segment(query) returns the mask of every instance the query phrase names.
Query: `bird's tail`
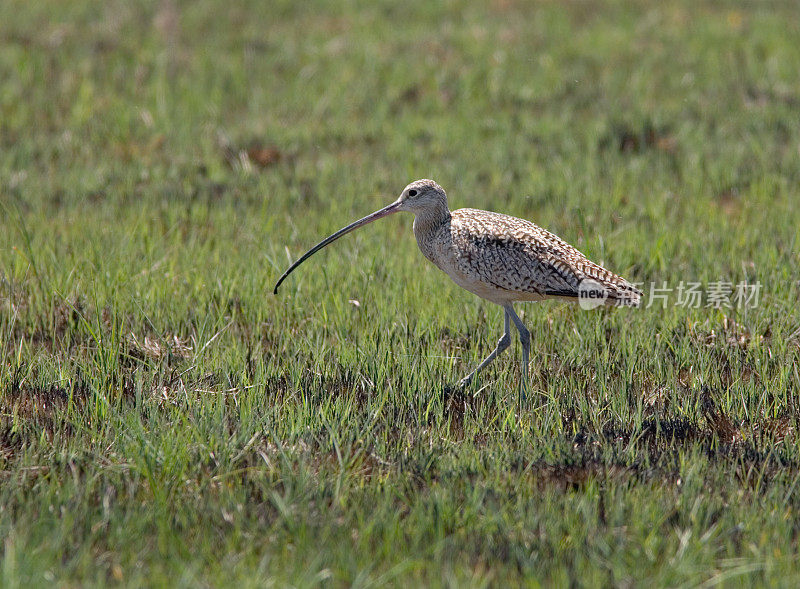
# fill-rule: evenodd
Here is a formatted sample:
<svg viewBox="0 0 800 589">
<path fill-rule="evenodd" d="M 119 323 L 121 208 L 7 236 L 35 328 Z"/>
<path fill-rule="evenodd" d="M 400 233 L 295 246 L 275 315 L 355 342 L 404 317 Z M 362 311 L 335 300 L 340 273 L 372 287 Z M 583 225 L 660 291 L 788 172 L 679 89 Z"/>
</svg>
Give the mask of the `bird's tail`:
<svg viewBox="0 0 800 589">
<path fill-rule="evenodd" d="M 624 306 L 631 307 L 639 307 L 641 303 L 642 291 L 626 281 L 623 283 L 613 285 L 609 290 L 608 295 L 604 302 L 606 306 L 620 307 Z"/>
</svg>

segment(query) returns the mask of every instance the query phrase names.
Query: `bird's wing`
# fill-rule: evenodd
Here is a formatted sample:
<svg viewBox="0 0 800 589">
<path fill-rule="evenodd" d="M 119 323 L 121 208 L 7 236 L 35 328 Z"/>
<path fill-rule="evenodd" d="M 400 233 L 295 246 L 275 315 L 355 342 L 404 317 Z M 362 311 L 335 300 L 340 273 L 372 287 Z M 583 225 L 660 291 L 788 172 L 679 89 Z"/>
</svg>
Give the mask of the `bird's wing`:
<svg viewBox="0 0 800 589">
<path fill-rule="evenodd" d="M 528 221 L 502 214 L 468 209 L 462 209 L 453 213 L 451 232 L 457 252 L 460 270 L 465 274 L 504 290 L 548 296 L 578 297 L 580 283 L 587 278 L 602 284 L 617 304 L 637 304 L 641 293 L 627 281 L 586 258 L 583 254 L 560 238 Z"/>
</svg>

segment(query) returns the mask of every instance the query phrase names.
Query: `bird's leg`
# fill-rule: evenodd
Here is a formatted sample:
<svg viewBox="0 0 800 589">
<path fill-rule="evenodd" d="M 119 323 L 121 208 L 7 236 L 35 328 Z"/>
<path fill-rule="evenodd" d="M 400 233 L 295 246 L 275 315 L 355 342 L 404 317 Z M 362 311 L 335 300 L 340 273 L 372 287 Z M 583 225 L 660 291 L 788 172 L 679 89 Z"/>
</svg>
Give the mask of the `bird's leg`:
<svg viewBox="0 0 800 589">
<path fill-rule="evenodd" d="M 459 387 L 465 387 L 469 385 L 476 374 L 490 363 L 502 352 L 509 346 L 511 341 L 510 328 L 510 317 L 508 312 L 508 308 L 504 308 L 504 333 L 498 342 L 496 347 L 474 370 L 461 380 L 458 384 Z"/>
<path fill-rule="evenodd" d="M 510 316 L 519 332 L 523 355 L 522 386 L 522 402 L 525 398 L 525 393 L 527 389 L 530 342 L 531 336 L 529 331 L 514 310 L 512 304 L 505 305 L 506 317 Z"/>
</svg>

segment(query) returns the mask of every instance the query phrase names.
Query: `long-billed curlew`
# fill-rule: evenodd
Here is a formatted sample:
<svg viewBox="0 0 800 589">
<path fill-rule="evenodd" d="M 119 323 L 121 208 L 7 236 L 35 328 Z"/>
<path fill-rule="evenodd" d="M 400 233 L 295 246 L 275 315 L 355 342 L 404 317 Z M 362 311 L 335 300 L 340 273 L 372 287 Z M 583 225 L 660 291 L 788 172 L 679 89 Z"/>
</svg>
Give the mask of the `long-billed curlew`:
<svg viewBox="0 0 800 589">
<path fill-rule="evenodd" d="M 557 236 L 528 221 L 503 214 L 473 209 L 449 210 L 446 192 L 433 180 L 423 179 L 408 184 L 395 202 L 343 228 L 317 244 L 290 266 L 275 284 L 274 293 L 289 274 L 311 255 L 347 233 L 378 219 L 400 211 L 415 213 L 413 229 L 419 247 L 425 257 L 450 276 L 455 284 L 504 308 L 504 332 L 495 349 L 470 373 L 459 382 L 462 387 L 468 385 L 477 373 L 510 345 L 510 322 L 514 324 L 519 333 L 523 354 L 523 391 L 526 386 L 530 344 L 530 333 L 511 305 L 516 301 L 535 301 L 553 298 L 580 301 L 590 307 L 602 304 L 613 306 L 638 306 L 642 293 L 626 280 L 593 262 Z"/>
</svg>

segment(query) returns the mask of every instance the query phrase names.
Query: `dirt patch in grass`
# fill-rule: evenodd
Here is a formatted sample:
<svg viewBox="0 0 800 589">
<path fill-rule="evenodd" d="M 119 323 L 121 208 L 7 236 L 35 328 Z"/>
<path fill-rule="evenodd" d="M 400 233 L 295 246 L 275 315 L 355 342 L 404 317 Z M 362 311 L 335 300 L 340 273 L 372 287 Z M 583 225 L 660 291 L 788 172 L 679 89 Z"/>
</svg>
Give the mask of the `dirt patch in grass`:
<svg viewBox="0 0 800 589">
<path fill-rule="evenodd" d="M 165 359 L 171 363 L 172 360 L 186 360 L 191 354 L 193 350 L 193 346 L 189 340 L 181 338 L 174 334 L 167 334 L 161 337 L 153 335 L 146 335 L 142 337 L 138 337 L 132 332 L 128 337 L 128 352 L 132 358 L 143 360 L 145 359 L 160 360 Z"/>
<path fill-rule="evenodd" d="M 285 158 L 285 154 L 274 145 L 265 144 L 257 140 L 250 141 L 246 147 L 242 147 L 235 144 L 223 133 L 218 133 L 218 146 L 226 164 L 231 168 L 250 172 L 256 167 L 260 169 L 266 169 L 279 163 Z"/>
<path fill-rule="evenodd" d="M 375 395 L 376 383 L 372 382 L 367 376 L 355 372 L 341 366 L 337 366 L 332 376 L 325 376 L 317 374 L 310 370 L 304 370 L 298 381 L 293 381 L 282 375 L 270 378 L 266 382 L 265 387 L 276 404 L 285 402 L 293 399 L 304 399 L 311 403 L 318 404 L 343 396 L 350 398 L 359 409 L 364 409 Z"/>
<path fill-rule="evenodd" d="M 615 124 L 611 130 L 600 142 L 600 147 L 604 149 L 616 148 L 621 153 L 639 153 L 653 149 L 670 153 L 676 152 L 678 145 L 677 140 L 668 128 L 659 126 L 647 121 L 638 127 L 625 124 Z"/>
<path fill-rule="evenodd" d="M 543 481 L 568 485 L 594 478 L 604 478 L 610 473 L 641 479 L 657 479 L 674 482 L 680 473 L 679 455 L 698 448 L 711 463 L 728 469 L 744 485 L 751 486 L 756 479 L 763 484 L 780 475 L 800 473 L 800 463 L 788 457 L 782 446 L 795 432 L 797 418 L 787 415 L 777 418 L 760 418 L 747 421 L 734 419 L 719 408 L 710 389 L 702 389 L 700 398 L 701 416 L 696 420 L 685 418 L 649 418 L 643 421 L 640 427 L 610 425 L 598 433 L 582 427 L 573 437 L 574 463 L 542 465 Z M 608 449 L 619 453 L 620 459 L 608 460 Z M 634 451 L 635 458 L 631 459 L 625 449 Z"/>
<path fill-rule="evenodd" d="M 89 396 L 88 387 L 82 382 L 68 388 L 57 385 L 39 387 L 26 383 L 12 383 L 8 392 L 0 397 L 0 458 L 11 462 L 26 444 L 41 439 L 42 434 L 52 445 L 60 435 L 67 439 L 74 435 L 74 426 L 68 421 L 63 419 L 63 415 L 71 403 L 74 409 L 79 412 L 86 407 Z"/>
</svg>

